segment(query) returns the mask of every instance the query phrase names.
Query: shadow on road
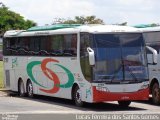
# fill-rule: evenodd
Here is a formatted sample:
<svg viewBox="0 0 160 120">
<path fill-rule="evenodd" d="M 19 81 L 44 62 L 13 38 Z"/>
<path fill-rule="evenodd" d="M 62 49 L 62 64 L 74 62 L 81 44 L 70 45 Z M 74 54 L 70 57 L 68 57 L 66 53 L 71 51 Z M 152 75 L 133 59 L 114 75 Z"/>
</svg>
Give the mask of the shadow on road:
<svg viewBox="0 0 160 120">
<path fill-rule="evenodd" d="M 152 98 L 150 97 L 149 96 L 149 100 L 143 101 L 134 101 L 136 102 L 144 104 L 146 104 L 154 106 L 160 106 L 158 105 L 157 105 L 152 102 Z"/>
<path fill-rule="evenodd" d="M 31 100 L 39 102 L 46 103 L 51 105 L 55 104 L 53 105 L 63 106 L 61 107 L 66 107 L 78 110 L 87 111 L 92 111 L 101 112 L 105 111 L 104 112 L 108 111 L 112 112 L 113 111 L 128 111 L 147 110 L 145 109 L 136 107 L 132 107 L 132 106 L 127 108 L 123 108 L 116 103 L 115 102 L 113 103 L 96 103 L 92 104 L 88 103 L 84 105 L 86 106 L 82 107 L 79 107 L 75 106 L 74 102 L 72 100 L 68 100 L 60 98 L 51 97 L 45 96 L 35 95 L 33 98 L 21 97 L 22 99 Z M 17 94 L 11 94 L 11 96 L 15 97 L 19 97 L 18 96 Z"/>
</svg>

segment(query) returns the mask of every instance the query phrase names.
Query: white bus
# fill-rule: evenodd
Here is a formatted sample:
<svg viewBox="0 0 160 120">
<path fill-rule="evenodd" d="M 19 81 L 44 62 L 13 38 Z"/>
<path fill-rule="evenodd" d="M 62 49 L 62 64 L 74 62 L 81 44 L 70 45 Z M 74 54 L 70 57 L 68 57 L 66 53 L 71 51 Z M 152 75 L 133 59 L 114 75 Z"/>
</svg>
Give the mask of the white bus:
<svg viewBox="0 0 160 120">
<path fill-rule="evenodd" d="M 39 27 L 34 27 L 24 31 L 14 30 L 16 31 L 7 31 L 4 36 L 4 65 L 6 86 L 12 91 L 19 92 L 20 97 L 26 94 L 31 97 L 35 94 L 70 99 L 74 100 L 77 106 L 82 106 L 84 102 L 92 103 L 108 101 L 118 101 L 119 105 L 127 106 L 134 100 L 148 100 L 149 94 L 149 83 L 147 67 L 145 44 L 141 33 L 137 32 L 136 28 L 122 26 L 102 25 L 71 25 L 60 24 L 56 25 Z"/>
<path fill-rule="evenodd" d="M 149 86 L 150 90 L 150 94 L 152 95 L 152 100 L 154 104 L 160 104 L 160 52 L 159 54 L 160 50 L 160 27 L 145 27 L 147 28 L 143 27 L 145 28 L 139 28 L 139 30 L 143 31 L 143 34 L 147 47 L 149 47 L 154 50 L 154 55 L 153 52 L 148 51 L 147 54 L 148 62 L 149 74 L 150 88 Z M 157 56 L 155 60 L 153 60 L 153 55 Z M 153 63 L 155 64 L 152 64 Z"/>
</svg>

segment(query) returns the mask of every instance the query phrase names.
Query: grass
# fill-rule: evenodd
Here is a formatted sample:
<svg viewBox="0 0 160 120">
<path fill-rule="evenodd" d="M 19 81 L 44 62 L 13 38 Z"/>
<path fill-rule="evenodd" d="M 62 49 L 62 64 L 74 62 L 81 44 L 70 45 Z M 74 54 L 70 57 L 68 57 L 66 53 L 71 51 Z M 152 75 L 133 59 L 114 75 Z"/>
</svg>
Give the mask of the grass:
<svg viewBox="0 0 160 120">
<path fill-rule="evenodd" d="M 0 50 L 2 50 L 2 45 L 0 43 Z"/>
<path fill-rule="evenodd" d="M 4 76 L 3 71 L 3 61 L 0 61 L 0 88 L 3 88 L 4 87 L 3 80 L 3 74 Z"/>
</svg>

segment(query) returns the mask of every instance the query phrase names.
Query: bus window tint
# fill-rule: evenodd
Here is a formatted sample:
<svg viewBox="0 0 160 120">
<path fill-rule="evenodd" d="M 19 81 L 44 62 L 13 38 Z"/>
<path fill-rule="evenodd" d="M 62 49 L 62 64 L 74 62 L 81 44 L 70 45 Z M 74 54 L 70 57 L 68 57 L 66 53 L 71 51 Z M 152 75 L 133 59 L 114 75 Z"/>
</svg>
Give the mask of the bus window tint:
<svg viewBox="0 0 160 120">
<path fill-rule="evenodd" d="M 77 35 L 75 34 L 64 34 L 66 35 L 61 35 L 43 36 L 23 37 L 11 38 L 6 38 L 4 42 L 5 42 L 4 49 L 4 54 L 6 55 L 10 55 L 35 56 L 76 56 L 77 54 Z"/>
<path fill-rule="evenodd" d="M 123 80 L 123 72 L 122 65 L 121 46 L 119 38 L 119 35 L 116 36 L 115 34 L 95 34 L 95 36 L 93 42 L 93 47 L 95 51 L 96 62 L 95 67 L 96 69 L 94 71 L 95 74 L 93 80 L 96 81 L 102 81 L 109 82 L 114 81 L 114 82 Z M 111 66 L 112 64 L 112 67 L 108 67 Z"/>
<path fill-rule="evenodd" d="M 146 42 L 146 45 L 151 47 L 155 49 L 155 51 L 156 49 L 159 54 L 160 46 L 160 32 L 145 32 L 147 33 L 143 33 L 143 36 Z M 148 54 L 152 54 L 148 49 L 147 52 Z"/>
<path fill-rule="evenodd" d="M 63 55 L 64 43 L 64 35 L 53 35 L 55 36 L 51 36 L 51 54 L 57 56 L 62 56 Z"/>
<path fill-rule="evenodd" d="M 91 38 L 89 34 L 87 33 L 81 33 L 80 38 L 80 61 L 82 72 L 84 76 L 87 81 L 91 82 L 92 78 L 92 69 L 90 65 L 89 64 L 89 59 L 87 49 L 87 47 L 91 47 L 91 42 L 90 44 L 91 39 L 90 41 Z"/>
<path fill-rule="evenodd" d="M 51 55 L 55 56 L 53 55 L 58 56 L 76 56 L 77 54 L 77 35 L 75 34 L 68 34 L 66 35 L 55 35 L 50 37 L 50 43 L 51 47 L 50 45 L 51 49 L 50 47 Z"/>
<path fill-rule="evenodd" d="M 37 49 L 39 47 L 38 54 L 44 56 L 49 56 L 50 55 L 48 47 L 50 47 L 48 45 L 49 37 L 43 36 L 41 37 L 40 37 L 38 41 L 39 41 L 39 46 L 37 46 Z"/>
<path fill-rule="evenodd" d="M 107 83 L 115 82 L 116 83 L 124 80 L 129 81 L 140 80 L 141 82 L 142 78 L 143 78 L 147 79 L 148 75 L 147 77 L 146 70 L 147 72 L 146 66 L 147 66 L 145 58 L 145 54 L 144 43 L 143 39 L 142 34 L 136 33 L 120 33 L 118 34 L 95 34 L 94 36 L 93 43 L 93 48 L 95 52 L 95 56 L 96 60 L 94 74 L 93 80 L 94 82 L 98 82 L 103 81 Z M 138 71 L 137 73 L 134 71 Z"/>
<path fill-rule="evenodd" d="M 28 37 L 24 37 L 26 38 L 18 38 L 17 41 L 17 50 L 19 55 L 28 55 L 29 49 L 29 42 Z"/>
<path fill-rule="evenodd" d="M 4 48 L 3 52 L 4 50 L 4 55 L 13 55 L 11 54 L 17 55 L 18 51 L 17 50 L 17 38 L 8 38 L 4 40 L 4 46 L 3 50 Z"/>
<path fill-rule="evenodd" d="M 145 59 L 143 58 L 145 58 L 144 54 L 141 53 L 145 51 L 141 48 L 144 46 L 143 38 L 141 34 L 135 34 L 137 33 L 133 34 L 133 33 L 131 34 L 125 34 L 119 35 L 119 39 L 121 40 L 122 48 L 123 57 L 124 61 L 123 62 L 127 63 L 125 64 L 130 64 L 134 66 L 138 65 L 145 64 Z"/>
<path fill-rule="evenodd" d="M 75 34 L 71 35 L 65 35 L 65 44 L 64 49 L 65 47 L 64 51 L 64 55 L 69 56 L 73 56 L 77 55 L 77 35 Z"/>
<path fill-rule="evenodd" d="M 144 35 L 143 36 L 146 42 L 147 43 L 160 42 L 160 32 L 146 32 L 142 34 Z"/>
</svg>

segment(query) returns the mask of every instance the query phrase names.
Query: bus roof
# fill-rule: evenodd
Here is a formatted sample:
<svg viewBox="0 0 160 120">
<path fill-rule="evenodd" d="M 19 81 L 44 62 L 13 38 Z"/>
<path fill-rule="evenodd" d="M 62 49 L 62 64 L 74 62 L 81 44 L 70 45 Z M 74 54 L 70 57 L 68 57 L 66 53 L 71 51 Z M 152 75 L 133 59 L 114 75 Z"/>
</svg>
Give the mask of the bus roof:
<svg viewBox="0 0 160 120">
<path fill-rule="evenodd" d="M 158 27 L 150 27 L 142 28 L 138 28 L 139 31 L 145 32 L 149 32 L 153 31 L 156 32 L 160 31 L 160 26 L 156 26 Z"/>
<path fill-rule="evenodd" d="M 47 26 L 33 27 L 27 30 L 15 30 L 7 31 L 4 35 L 4 37 L 14 37 L 31 36 L 36 36 L 59 34 L 77 33 L 81 32 L 96 33 L 115 32 L 138 32 L 137 28 L 126 26 L 110 25 L 88 25 L 72 24 L 59 24 L 55 25 Z"/>
<path fill-rule="evenodd" d="M 74 28 L 82 25 L 80 24 L 56 24 L 54 25 L 41 26 L 37 26 L 29 28 L 27 31 L 40 31 L 53 30 L 61 29 L 68 28 Z"/>
<path fill-rule="evenodd" d="M 139 25 L 135 25 L 132 27 L 139 28 L 145 28 L 152 27 L 152 25 L 150 24 L 137 24 Z"/>
<path fill-rule="evenodd" d="M 141 24 L 133 26 L 133 27 L 138 28 L 138 30 L 143 32 L 156 31 L 160 31 L 160 26 L 152 26 L 152 24 Z"/>
</svg>

